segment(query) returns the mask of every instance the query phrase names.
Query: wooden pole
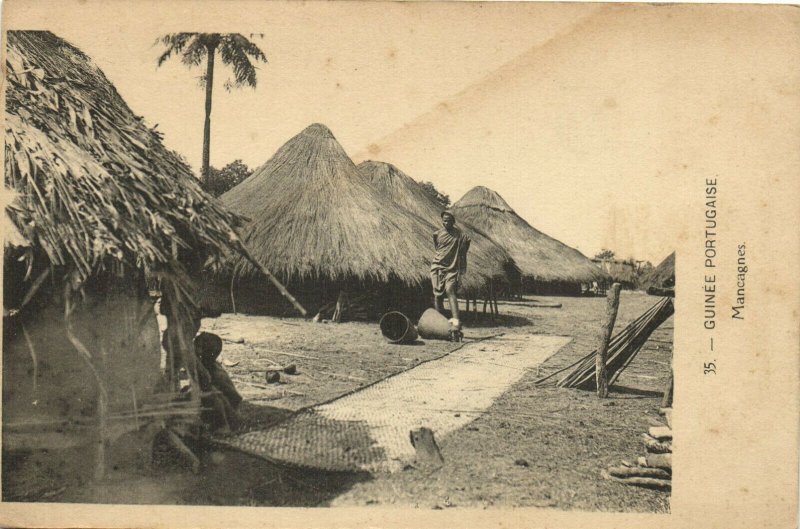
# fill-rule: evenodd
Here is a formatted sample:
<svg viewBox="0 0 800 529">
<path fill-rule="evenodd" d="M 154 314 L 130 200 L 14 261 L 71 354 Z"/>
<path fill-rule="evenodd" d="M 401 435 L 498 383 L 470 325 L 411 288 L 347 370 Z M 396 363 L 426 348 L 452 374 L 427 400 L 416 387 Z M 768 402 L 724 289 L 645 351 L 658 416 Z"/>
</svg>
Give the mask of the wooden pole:
<svg viewBox="0 0 800 529">
<path fill-rule="evenodd" d="M 661 404 L 661 408 L 671 408 L 673 403 L 674 381 L 674 372 L 673 365 L 674 353 L 670 358 L 670 368 L 669 377 L 663 395 Z"/>
<path fill-rule="evenodd" d="M 237 313 L 236 306 L 234 291 L 234 284 L 236 275 L 235 270 L 232 274 L 230 286 L 230 297 L 232 305 L 232 311 L 235 315 Z"/>
<path fill-rule="evenodd" d="M 599 341 L 596 357 L 596 366 L 595 370 L 597 393 L 599 398 L 608 398 L 608 377 L 606 368 L 606 364 L 609 342 L 614 327 L 619 305 L 620 284 L 614 283 L 608 293 L 606 315 L 605 320 L 600 332 Z"/>
<path fill-rule="evenodd" d="M 105 476 L 106 466 L 107 423 L 108 411 L 108 393 L 103 378 L 105 371 L 105 363 L 102 367 L 102 375 L 98 370 L 94 362 L 92 354 L 73 332 L 71 320 L 72 304 L 68 299 L 65 311 L 66 331 L 67 338 L 79 353 L 94 377 L 97 389 L 97 408 L 96 412 L 98 425 L 97 432 L 94 475 L 96 480 L 101 480 Z"/>
<path fill-rule="evenodd" d="M 489 302 L 491 321 L 494 322 L 495 320 L 494 307 L 493 303 L 494 293 L 493 281 L 491 279 L 490 281 Z"/>
<path fill-rule="evenodd" d="M 106 471 L 107 426 L 108 409 L 107 396 L 104 391 L 100 389 L 97 396 L 97 404 L 98 436 L 95 454 L 95 461 L 94 476 L 95 480 L 100 481 L 105 477 Z"/>
<path fill-rule="evenodd" d="M 664 393 L 662 398 L 661 405 L 662 408 L 668 408 L 672 406 L 673 399 L 674 377 L 674 373 L 671 367 L 669 378 L 665 387 Z"/>
<path fill-rule="evenodd" d="M 333 315 L 331 321 L 337 323 L 341 321 L 344 311 L 345 313 L 347 302 L 347 296 L 345 290 L 340 290 Z"/>
<path fill-rule="evenodd" d="M 274 277 L 270 271 L 256 260 L 248 255 L 250 262 L 256 266 L 270 281 L 279 291 L 295 308 L 303 317 L 307 317 L 307 310 L 298 302 L 278 279 Z"/>
</svg>

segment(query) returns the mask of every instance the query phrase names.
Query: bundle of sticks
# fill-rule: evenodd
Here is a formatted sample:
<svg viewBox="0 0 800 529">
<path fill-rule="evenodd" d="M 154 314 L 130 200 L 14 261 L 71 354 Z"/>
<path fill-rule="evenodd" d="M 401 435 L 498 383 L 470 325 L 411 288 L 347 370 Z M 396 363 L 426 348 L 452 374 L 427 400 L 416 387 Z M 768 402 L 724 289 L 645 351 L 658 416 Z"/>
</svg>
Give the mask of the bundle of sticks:
<svg viewBox="0 0 800 529">
<path fill-rule="evenodd" d="M 609 343 L 606 364 L 609 386 L 613 384 L 634 358 L 652 333 L 656 329 L 674 313 L 673 299 L 663 298 L 611 339 Z M 574 363 L 539 380 L 535 383 L 540 384 L 571 368 L 573 370 L 555 384 L 559 387 L 575 388 L 587 390 L 596 390 L 595 367 L 595 358 L 598 351 L 594 350 Z"/>
</svg>

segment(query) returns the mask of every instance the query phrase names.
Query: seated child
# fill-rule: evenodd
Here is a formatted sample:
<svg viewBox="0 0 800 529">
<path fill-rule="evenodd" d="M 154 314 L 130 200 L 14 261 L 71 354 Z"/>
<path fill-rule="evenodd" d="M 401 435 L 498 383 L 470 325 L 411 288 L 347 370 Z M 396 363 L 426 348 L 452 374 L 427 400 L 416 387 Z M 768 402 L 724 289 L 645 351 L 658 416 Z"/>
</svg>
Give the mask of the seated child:
<svg viewBox="0 0 800 529">
<path fill-rule="evenodd" d="M 222 350 L 222 339 L 214 333 L 201 332 L 194 339 L 195 354 L 200 361 L 198 368 L 201 390 L 208 395 L 202 399 L 203 405 L 212 409 L 211 416 L 207 417 L 207 422 L 211 423 L 213 429 L 234 429 L 238 426 L 239 418 L 236 410 L 243 399 L 236 389 L 230 377 L 222 366 L 216 361 Z"/>
</svg>

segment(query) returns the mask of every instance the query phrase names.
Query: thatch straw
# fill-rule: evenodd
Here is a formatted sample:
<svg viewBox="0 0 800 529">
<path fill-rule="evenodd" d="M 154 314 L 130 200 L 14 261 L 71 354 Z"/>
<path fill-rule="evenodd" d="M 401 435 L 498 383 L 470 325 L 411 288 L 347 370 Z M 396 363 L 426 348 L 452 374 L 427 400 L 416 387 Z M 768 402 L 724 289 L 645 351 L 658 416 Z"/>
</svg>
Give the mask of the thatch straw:
<svg viewBox="0 0 800 529">
<path fill-rule="evenodd" d="M 9 31 L 6 60 L 5 185 L 20 194 L 13 207 L 5 207 L 6 213 L 25 239 L 54 266 L 65 267 L 69 280 L 77 287 L 91 275 L 112 266 L 119 271 L 120 265 L 151 270 L 175 266 L 177 250 L 198 251 L 212 263 L 221 262 L 231 249 L 241 248 L 234 228 L 242 221 L 228 212 L 201 190 L 187 165 L 161 143 L 160 134 L 135 116 L 109 81 L 84 53 L 48 31 Z"/>
<path fill-rule="evenodd" d="M 432 246 L 430 235 L 435 228 L 428 222 L 386 199 L 366 181 L 328 128 L 320 124 L 313 124 L 291 139 L 246 180 L 223 195 L 221 200 L 234 211 L 252 219 L 242 230 L 243 238 L 253 257 L 286 281 L 324 278 L 332 280 L 375 280 L 383 282 L 395 279 L 409 285 L 418 285 L 427 279 Z M 239 258 L 234 265 L 238 276 L 257 276 L 258 272 L 249 262 Z"/>
<path fill-rule="evenodd" d="M 516 214 L 500 195 L 486 187 L 478 186 L 466 193 L 452 208 L 457 217 L 479 228 L 496 242 L 505 248 L 512 257 L 524 276 L 539 282 L 566 282 L 577 283 L 609 280 L 608 275 L 598 268 L 586 257 L 578 251 L 569 247 L 537 230 Z"/>
<path fill-rule="evenodd" d="M 651 287 L 660 288 L 670 288 L 675 286 L 675 265 L 676 253 L 674 251 L 668 256 L 654 269 L 646 276 L 642 279 L 642 287 L 646 289 Z"/>
<path fill-rule="evenodd" d="M 358 165 L 359 171 L 384 197 L 405 208 L 438 227 L 441 223 L 441 213 L 443 209 L 415 180 L 391 164 L 375 161 L 365 161 Z M 487 279 L 506 281 L 513 281 L 514 277 L 508 278 L 509 274 L 519 276 L 519 271 L 508 252 L 475 227 L 459 218 L 455 224 L 473 240 L 469 251 L 467 272 L 462 279 L 462 284 L 465 290 L 475 290 L 485 285 Z"/>
</svg>

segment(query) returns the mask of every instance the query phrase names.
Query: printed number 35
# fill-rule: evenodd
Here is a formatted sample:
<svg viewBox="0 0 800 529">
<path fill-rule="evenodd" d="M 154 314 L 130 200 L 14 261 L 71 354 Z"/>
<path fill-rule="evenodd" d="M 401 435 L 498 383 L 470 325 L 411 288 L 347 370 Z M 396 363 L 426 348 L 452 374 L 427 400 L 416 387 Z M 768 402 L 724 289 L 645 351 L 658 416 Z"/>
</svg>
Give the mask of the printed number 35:
<svg viewBox="0 0 800 529">
<path fill-rule="evenodd" d="M 711 362 L 709 363 L 704 363 L 704 368 L 703 372 L 705 376 L 706 375 L 710 373 L 712 374 L 716 374 L 716 367 L 715 363 Z"/>
</svg>

